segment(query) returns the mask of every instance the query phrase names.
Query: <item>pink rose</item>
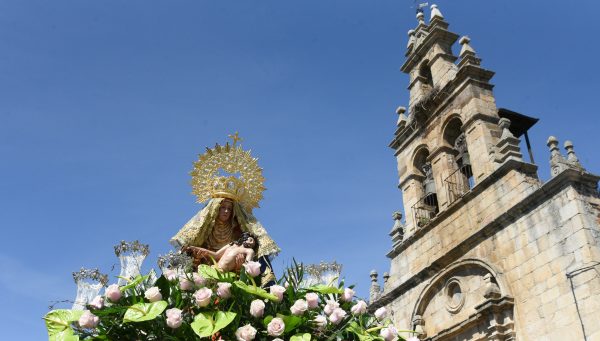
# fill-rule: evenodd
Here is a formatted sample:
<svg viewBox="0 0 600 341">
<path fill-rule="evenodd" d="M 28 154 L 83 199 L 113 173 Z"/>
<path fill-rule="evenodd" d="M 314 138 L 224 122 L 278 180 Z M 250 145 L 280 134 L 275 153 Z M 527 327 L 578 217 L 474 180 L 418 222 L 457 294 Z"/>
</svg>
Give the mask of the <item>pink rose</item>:
<svg viewBox="0 0 600 341">
<path fill-rule="evenodd" d="M 194 293 L 194 297 L 196 301 L 196 304 L 200 307 L 204 307 L 208 306 L 211 300 L 212 292 L 212 290 L 208 288 L 205 287 L 198 290 Z"/>
<path fill-rule="evenodd" d="M 247 274 L 252 277 L 256 277 L 256 276 L 260 275 L 261 271 L 260 272 L 261 265 L 259 262 L 253 261 L 251 261 L 244 264 L 244 267 Z"/>
<path fill-rule="evenodd" d="M 321 315 L 317 315 L 314 320 L 314 321 L 317 326 L 318 330 L 321 330 L 325 328 L 327 324 L 327 320 L 325 316 Z"/>
<path fill-rule="evenodd" d="M 324 312 L 328 315 L 329 315 L 335 310 L 333 309 L 339 308 L 339 303 L 333 300 L 327 300 L 324 308 Z"/>
<path fill-rule="evenodd" d="M 144 296 L 151 302 L 156 302 L 162 300 L 162 296 L 160 292 L 158 287 L 152 287 L 148 289 L 145 292 Z"/>
<path fill-rule="evenodd" d="M 381 320 L 387 317 L 387 311 L 385 307 L 381 307 L 376 310 L 374 314 L 377 319 L 377 320 Z"/>
<path fill-rule="evenodd" d="M 89 304 L 91 306 L 96 309 L 102 309 L 104 306 L 104 298 L 100 296 L 96 296 Z"/>
<path fill-rule="evenodd" d="M 98 325 L 99 321 L 99 317 L 93 314 L 88 310 L 85 310 L 83 314 L 80 317 L 78 321 L 79 325 L 83 328 L 89 329 L 94 328 Z"/>
<path fill-rule="evenodd" d="M 222 298 L 225 299 L 231 297 L 231 293 L 230 289 L 232 285 L 231 283 L 223 282 L 219 282 L 217 285 L 217 295 Z"/>
<path fill-rule="evenodd" d="M 235 333 L 236 339 L 239 341 L 250 341 L 254 339 L 256 335 L 257 331 L 255 328 L 254 328 L 249 324 L 245 325 L 245 326 L 238 328 L 236 332 Z"/>
<path fill-rule="evenodd" d="M 172 269 L 168 269 L 164 271 L 163 274 L 167 280 L 171 281 L 175 281 L 177 279 L 178 275 L 176 271 Z"/>
<path fill-rule="evenodd" d="M 286 290 L 285 288 L 279 285 L 274 285 L 270 287 L 270 293 L 276 296 L 277 298 L 277 302 L 281 302 L 282 298 L 283 300 L 283 295 Z"/>
<path fill-rule="evenodd" d="M 186 291 L 190 291 L 194 289 L 194 283 L 184 276 L 181 276 L 179 279 L 179 286 L 181 290 Z"/>
<path fill-rule="evenodd" d="M 398 333 L 396 328 L 392 325 L 389 325 L 385 328 L 381 329 L 380 334 L 380 336 L 384 338 L 385 341 L 391 341 L 395 339 L 397 337 Z"/>
<path fill-rule="evenodd" d="M 282 335 L 285 329 L 285 325 L 284 321 L 280 318 L 275 317 L 271 320 L 267 326 L 267 331 L 270 336 L 278 336 Z"/>
<path fill-rule="evenodd" d="M 182 311 L 179 309 L 175 308 L 171 308 L 171 309 L 166 310 L 166 315 L 167 317 L 166 322 L 169 327 L 175 329 L 181 326 L 183 318 L 182 317 Z"/>
<path fill-rule="evenodd" d="M 315 293 L 307 293 L 305 296 L 308 306 L 309 309 L 313 309 L 318 307 L 318 303 L 319 299 L 318 295 Z"/>
<path fill-rule="evenodd" d="M 290 308 L 291 313 L 294 315 L 301 315 L 306 311 L 308 310 L 308 306 L 307 301 L 306 301 L 302 299 L 298 299 Z"/>
<path fill-rule="evenodd" d="M 358 315 L 363 314 L 365 313 L 367 309 L 367 305 L 365 301 L 361 300 L 359 300 L 355 305 L 351 307 L 351 311 L 353 315 Z"/>
<path fill-rule="evenodd" d="M 122 295 L 122 294 L 118 285 L 117 284 L 113 284 L 109 286 L 108 286 L 105 291 L 105 296 L 112 302 L 118 302 Z"/>
<path fill-rule="evenodd" d="M 193 280 L 196 285 L 200 286 L 204 286 L 206 283 L 206 279 L 197 273 L 193 273 Z"/>
<path fill-rule="evenodd" d="M 261 300 L 257 299 L 251 302 L 250 309 L 250 314 L 254 317 L 259 318 L 263 316 L 265 307 L 265 303 Z"/>
<path fill-rule="evenodd" d="M 332 324 L 336 325 L 340 323 L 343 320 L 347 313 L 342 309 L 340 308 L 335 308 L 331 314 L 329 315 L 329 319 Z"/>
<path fill-rule="evenodd" d="M 345 288 L 344 291 L 345 292 L 341 295 L 340 299 L 347 302 L 351 302 L 355 294 L 355 291 L 349 288 Z"/>
</svg>

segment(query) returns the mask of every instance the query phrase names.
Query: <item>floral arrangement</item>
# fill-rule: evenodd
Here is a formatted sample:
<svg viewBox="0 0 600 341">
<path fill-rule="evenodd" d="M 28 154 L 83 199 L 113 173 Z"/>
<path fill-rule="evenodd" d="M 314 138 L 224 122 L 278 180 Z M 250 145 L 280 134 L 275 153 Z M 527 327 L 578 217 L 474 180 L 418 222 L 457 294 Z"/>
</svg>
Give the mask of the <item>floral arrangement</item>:
<svg viewBox="0 0 600 341">
<path fill-rule="evenodd" d="M 370 314 L 365 301 L 356 299 L 353 287 L 344 287 L 343 280 L 339 286 L 321 284 L 308 287 L 303 286 L 303 266 L 294 262 L 293 266 L 287 269 L 283 277 L 267 289 L 257 286 L 254 278 L 260 274 L 260 264 L 256 262 L 247 262 L 239 274 L 222 272 L 208 265 L 200 265 L 197 272 L 167 270 L 155 281 L 151 275 L 139 276 L 123 286 L 113 284 L 107 287 L 103 296 L 97 296 L 87 306 L 87 311 L 59 309 L 51 311 L 44 317 L 51 341 L 99 340 L 237 340 L 241 341 L 262 340 L 286 340 L 295 341 L 328 340 L 392 341 L 405 339 L 399 335 L 399 331 L 392 324 L 384 307 Z M 417 337 L 410 337 L 408 341 L 416 341 Z"/>
</svg>

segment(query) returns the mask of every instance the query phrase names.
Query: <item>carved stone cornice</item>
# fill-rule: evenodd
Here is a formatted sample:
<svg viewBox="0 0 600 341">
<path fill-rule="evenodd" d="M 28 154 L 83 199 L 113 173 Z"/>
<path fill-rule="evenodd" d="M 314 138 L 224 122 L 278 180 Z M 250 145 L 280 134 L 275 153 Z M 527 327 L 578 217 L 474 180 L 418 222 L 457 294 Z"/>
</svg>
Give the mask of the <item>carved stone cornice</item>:
<svg viewBox="0 0 600 341">
<path fill-rule="evenodd" d="M 410 174 L 403 179 L 398 185 L 398 188 L 401 189 L 405 184 L 411 180 L 416 180 L 421 182 L 425 180 L 426 177 L 420 174 L 418 174 L 412 173 L 414 174 Z"/>
</svg>

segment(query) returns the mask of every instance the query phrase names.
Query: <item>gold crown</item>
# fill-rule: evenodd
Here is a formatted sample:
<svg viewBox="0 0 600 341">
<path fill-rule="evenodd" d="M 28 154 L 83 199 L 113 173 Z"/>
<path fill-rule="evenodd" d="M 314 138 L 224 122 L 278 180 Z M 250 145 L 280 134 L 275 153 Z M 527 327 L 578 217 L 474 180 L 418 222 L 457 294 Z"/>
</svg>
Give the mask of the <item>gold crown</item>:
<svg viewBox="0 0 600 341">
<path fill-rule="evenodd" d="M 252 157 L 249 151 L 245 151 L 236 143 L 241 140 L 237 132 L 233 135 L 229 135 L 233 140 L 233 146 L 228 143 L 224 146 L 217 145 L 213 148 L 207 148 L 206 153 L 199 156 L 199 160 L 194 163 L 194 168 L 191 172 L 192 180 L 192 191 L 197 197 L 197 201 L 202 203 L 214 198 L 228 198 L 239 202 L 246 210 L 251 211 L 254 207 L 259 207 L 258 203 L 263 197 L 262 192 L 266 189 L 263 185 L 265 179 L 262 175 L 262 170 L 258 165 L 258 160 Z"/>
</svg>

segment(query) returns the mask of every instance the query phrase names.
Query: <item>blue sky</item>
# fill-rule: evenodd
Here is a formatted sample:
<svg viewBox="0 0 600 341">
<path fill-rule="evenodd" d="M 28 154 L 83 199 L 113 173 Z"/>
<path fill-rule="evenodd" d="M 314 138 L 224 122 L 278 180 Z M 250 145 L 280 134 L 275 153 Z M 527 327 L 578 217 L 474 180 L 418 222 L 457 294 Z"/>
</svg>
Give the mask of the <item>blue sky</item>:
<svg viewBox="0 0 600 341">
<path fill-rule="evenodd" d="M 267 190 L 260 209 L 254 212 L 283 250 L 274 263 L 279 270 L 294 258 L 308 263 L 333 260 L 343 263 L 346 281 L 358 284 L 360 296 L 368 296 L 369 270 L 387 271 L 392 212 L 402 208 L 393 152 L 387 147 L 395 129 L 395 108 L 408 103 L 408 78 L 398 70 L 403 62 L 408 30 L 417 26 L 411 1 L 372 0 L 236 1 L 114 1 L 110 0 L 36 1 L 7 0 L 0 2 L 0 204 L 1 209 L 0 289 L 3 305 L 0 315 L 4 339 L 39 340 L 47 336 L 41 319 L 51 301 L 75 298 L 75 285 L 70 274 L 81 266 L 98 268 L 114 277 L 118 264 L 111 247 L 120 240 L 138 239 L 152 246 L 147 266 L 156 267 L 156 256 L 169 251 L 168 239 L 201 208 L 190 193 L 189 172 L 198 153 L 237 130 L 264 168 Z M 591 171 L 600 172 L 597 139 L 599 122 L 597 106 L 600 22 L 592 15 L 600 11 L 598 1 L 580 0 L 576 5 L 560 1 L 505 1 L 445 0 L 436 1 L 454 33 L 469 36 L 485 67 L 497 73 L 493 81 L 498 105 L 542 120 L 529 132 L 541 179 L 548 179 L 548 154 L 545 142 L 549 135 L 572 140 L 581 162 Z"/>
</svg>

